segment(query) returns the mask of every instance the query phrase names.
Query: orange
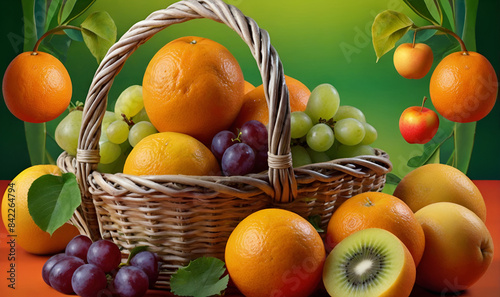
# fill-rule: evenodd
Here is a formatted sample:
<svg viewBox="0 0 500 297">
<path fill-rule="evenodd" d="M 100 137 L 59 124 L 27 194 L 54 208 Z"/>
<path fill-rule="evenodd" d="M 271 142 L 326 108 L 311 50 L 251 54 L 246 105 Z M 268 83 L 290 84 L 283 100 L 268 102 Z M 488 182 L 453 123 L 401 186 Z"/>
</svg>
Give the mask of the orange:
<svg viewBox="0 0 500 297">
<path fill-rule="evenodd" d="M 431 77 L 430 84 L 430 96 L 436 110 L 444 117 L 451 121 L 464 123 L 477 121 L 485 117 L 493 108 L 495 104 L 498 91 L 498 80 L 494 69 L 490 62 L 483 56 L 478 53 L 469 51 L 467 55 L 462 52 L 455 52 L 445 57 L 436 67 Z"/>
<path fill-rule="evenodd" d="M 14 178 L 5 192 L 2 201 L 2 219 L 8 233 L 17 235 L 16 239 L 16 243 L 28 252 L 35 254 L 52 254 L 60 252 L 64 250 L 68 242 L 79 233 L 76 227 L 68 223 L 62 226 L 51 235 L 38 227 L 33 220 L 28 209 L 28 192 L 30 187 L 34 180 L 43 175 L 49 174 L 61 176 L 61 171 L 56 165 L 37 165 L 25 169 Z"/>
<path fill-rule="evenodd" d="M 233 124 L 233 128 L 239 128 L 246 122 L 250 120 L 257 120 L 266 125 L 269 123 L 269 111 L 264 91 L 263 85 L 260 85 L 244 95 L 243 105 L 236 119 Z M 291 77 L 285 75 L 285 79 L 289 92 L 289 97 L 291 112 L 298 111 L 304 111 L 311 92 L 303 83 Z"/>
<path fill-rule="evenodd" d="M 410 208 L 403 202 L 399 199 L 389 194 L 377 192 L 366 192 L 354 196 L 345 201 L 333 214 L 329 222 L 327 229 L 327 236 L 326 243 L 328 248 L 333 248 L 345 238 L 351 234 L 357 231 L 370 228 L 379 228 L 387 230 L 397 236 L 405 245 L 412 255 L 416 265 L 420 262 L 425 248 L 425 236 L 421 226 Z"/>
<path fill-rule="evenodd" d="M 245 94 L 254 89 L 256 87 L 247 81 L 244 81 L 244 94 Z"/>
<path fill-rule="evenodd" d="M 6 104 L 11 113 L 22 121 L 37 123 L 47 122 L 56 118 L 63 113 L 70 103 L 72 94 L 72 85 L 70 77 L 64 65 L 56 58 L 48 53 L 40 52 L 25 52 L 20 54 L 10 63 L 5 72 L 2 85 L 3 95 Z"/>
<path fill-rule="evenodd" d="M 477 187 L 468 176 L 456 168 L 452 166 L 444 164 L 434 163 L 418 167 L 407 174 L 403 178 L 398 184 L 393 194 L 407 204 L 415 213 L 422 208 L 430 204 L 438 202 L 450 202 L 459 204 L 471 210 L 485 222 L 487 211 L 484 199 L 481 193 Z"/>
<path fill-rule="evenodd" d="M 225 262 L 231 279 L 240 291 L 247 297 L 278 296 L 292 297 L 297 296 L 309 296 L 315 289 L 321 280 L 325 254 L 324 245 L 318 233 L 310 223 L 300 216 L 290 211 L 279 209 L 265 209 L 253 213 L 240 222 L 230 235 L 225 250 Z"/>
<path fill-rule="evenodd" d="M 177 132 L 190 135 L 206 144 L 210 143 L 215 134 L 230 127 L 241 107 L 244 93 L 244 79 L 240 66 L 232 54 L 222 45 L 212 40 L 198 37 L 188 36 L 171 41 L 156 53 L 149 63 L 143 78 L 143 97 L 145 109 L 151 122 L 159 132 Z"/>
<path fill-rule="evenodd" d="M 206 175 L 215 175 L 220 173 L 220 167 L 215 157 L 209 149 L 196 139 L 188 135 L 175 132 L 163 132 L 150 135 L 141 140 L 132 150 L 127 157 L 124 166 L 123 173 L 134 175 L 175 175 L 179 174 L 186 175 L 195 175 L 199 176 Z"/>
</svg>

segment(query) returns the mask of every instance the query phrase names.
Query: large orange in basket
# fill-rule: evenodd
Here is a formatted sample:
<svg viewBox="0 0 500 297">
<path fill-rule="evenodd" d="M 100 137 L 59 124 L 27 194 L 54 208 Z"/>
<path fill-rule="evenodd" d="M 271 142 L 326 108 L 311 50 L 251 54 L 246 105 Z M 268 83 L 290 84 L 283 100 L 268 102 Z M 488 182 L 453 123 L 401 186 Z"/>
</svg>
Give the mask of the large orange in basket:
<svg viewBox="0 0 500 297">
<path fill-rule="evenodd" d="M 178 38 L 170 42 L 157 52 L 150 62 L 145 72 L 143 80 L 143 96 L 145 109 L 152 123 L 159 132 L 177 132 L 191 135 L 207 145 L 216 133 L 229 128 L 236 117 L 241 107 L 244 93 L 244 80 L 242 71 L 236 59 L 224 46 L 212 40 L 193 36 Z"/>
</svg>

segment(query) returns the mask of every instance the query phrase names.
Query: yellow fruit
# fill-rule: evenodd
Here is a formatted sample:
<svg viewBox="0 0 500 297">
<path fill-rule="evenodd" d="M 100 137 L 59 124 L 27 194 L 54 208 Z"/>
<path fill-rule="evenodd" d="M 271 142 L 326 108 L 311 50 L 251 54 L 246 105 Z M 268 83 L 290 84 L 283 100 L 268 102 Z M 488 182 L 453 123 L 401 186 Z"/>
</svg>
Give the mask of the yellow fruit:
<svg viewBox="0 0 500 297">
<path fill-rule="evenodd" d="M 437 292 L 455 292 L 467 289 L 483 275 L 493 260 L 493 244 L 491 236 L 483 221 L 470 210 L 458 204 L 447 202 L 441 202 L 428 205 L 414 214 L 422 226 L 424 231 L 426 244 L 423 256 L 417 270 L 416 283 L 425 288 Z"/>
<path fill-rule="evenodd" d="M 398 73 L 402 76 L 408 79 L 419 79 L 424 77 L 429 71 L 432 65 L 433 61 L 433 56 L 432 49 L 427 45 L 423 43 L 417 43 L 413 45 L 412 43 L 403 43 L 395 50 L 393 58 L 394 65 Z"/>
<path fill-rule="evenodd" d="M 28 252 L 35 254 L 52 254 L 63 251 L 70 240 L 79 234 L 77 228 L 70 224 L 66 224 L 55 231 L 52 235 L 42 230 L 36 225 L 31 216 L 28 209 L 28 192 L 30 187 L 34 180 L 43 175 L 49 174 L 61 176 L 61 171 L 56 165 L 37 165 L 28 168 L 19 173 L 12 181 L 4 194 L 2 202 L 2 220 L 8 232 L 17 235 L 16 240 L 17 244 Z M 9 203 L 15 204 L 13 208 Z"/>
<path fill-rule="evenodd" d="M 486 220 L 486 207 L 482 195 L 476 185 L 463 173 L 459 170 L 451 166 L 443 164 L 427 164 L 416 169 L 407 174 L 400 182 L 394 191 L 393 195 L 401 199 L 415 212 L 427 205 L 438 202 L 450 202 L 459 204 L 471 210 L 484 221 Z"/>
<path fill-rule="evenodd" d="M 164 132 L 150 135 L 140 141 L 132 150 L 129 154 L 125 162 L 123 173 L 134 175 L 175 175 L 179 174 L 186 175 L 216 175 L 220 173 L 220 167 L 215 157 L 210 150 L 199 141 L 189 135 L 173 132 Z"/>
<path fill-rule="evenodd" d="M 252 214 L 239 223 L 228 239 L 225 251 L 225 261 L 231 279 L 241 292 L 247 297 L 280 296 L 292 297 L 297 296 L 307 297 L 314 291 L 321 279 L 325 255 L 324 245 L 318 233 L 308 221 L 293 212 L 279 209 L 265 209 Z"/>
</svg>

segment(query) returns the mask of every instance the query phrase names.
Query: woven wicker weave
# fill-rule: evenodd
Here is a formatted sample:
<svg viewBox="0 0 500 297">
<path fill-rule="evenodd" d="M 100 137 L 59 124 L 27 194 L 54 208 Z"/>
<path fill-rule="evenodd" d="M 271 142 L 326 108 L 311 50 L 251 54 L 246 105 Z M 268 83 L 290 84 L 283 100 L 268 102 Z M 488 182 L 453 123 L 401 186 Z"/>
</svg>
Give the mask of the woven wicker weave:
<svg viewBox="0 0 500 297">
<path fill-rule="evenodd" d="M 376 156 L 365 156 L 309 165 L 292 169 L 290 149 L 290 111 L 287 88 L 285 84 L 282 64 L 265 30 L 259 28 L 254 20 L 245 16 L 238 9 L 219 0 L 184 0 L 156 12 L 131 27 L 108 52 L 96 72 L 86 99 L 76 159 L 65 152 L 58 157 L 58 164 L 64 171 L 76 173 L 82 193 L 82 203 L 71 220 L 82 233 L 94 239 L 109 238 L 123 248 L 124 256 L 135 246 L 145 245 L 162 257 L 164 263 L 158 284 L 158 288 L 168 288 L 170 276 L 177 268 L 202 255 L 214 256 L 223 259 L 225 243 L 236 224 L 251 213 L 263 208 L 278 207 L 291 210 L 307 218 L 312 215 L 320 215 L 321 226 L 325 228 L 335 208 L 346 199 L 357 193 L 382 190 L 385 182 L 385 176 L 392 168 L 387 154 L 380 150 L 376 150 Z M 98 144 L 101 124 L 106 108 L 108 93 L 114 79 L 129 56 L 142 44 L 158 32 L 173 24 L 184 22 L 195 18 L 208 18 L 225 24 L 234 30 L 248 45 L 259 67 L 269 107 L 269 170 L 265 173 L 242 176 L 133 176 L 121 174 L 105 174 L 95 171 L 99 158 Z"/>
</svg>

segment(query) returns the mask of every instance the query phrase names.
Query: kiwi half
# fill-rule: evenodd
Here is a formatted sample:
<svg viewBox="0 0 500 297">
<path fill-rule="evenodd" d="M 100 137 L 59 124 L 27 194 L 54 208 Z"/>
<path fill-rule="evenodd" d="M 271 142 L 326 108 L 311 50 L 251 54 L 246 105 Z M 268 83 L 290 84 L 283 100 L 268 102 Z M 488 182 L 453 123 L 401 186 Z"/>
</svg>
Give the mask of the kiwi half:
<svg viewBox="0 0 500 297">
<path fill-rule="evenodd" d="M 355 297 L 360 296 L 366 297 L 379 296 L 395 296 L 402 297 L 409 296 L 414 285 L 416 272 L 413 258 L 404 244 L 393 234 L 383 229 L 375 228 L 370 228 L 353 233 L 338 244 L 327 257 L 323 272 L 324 285 L 330 296 L 340 297 L 345 296 Z"/>
</svg>

